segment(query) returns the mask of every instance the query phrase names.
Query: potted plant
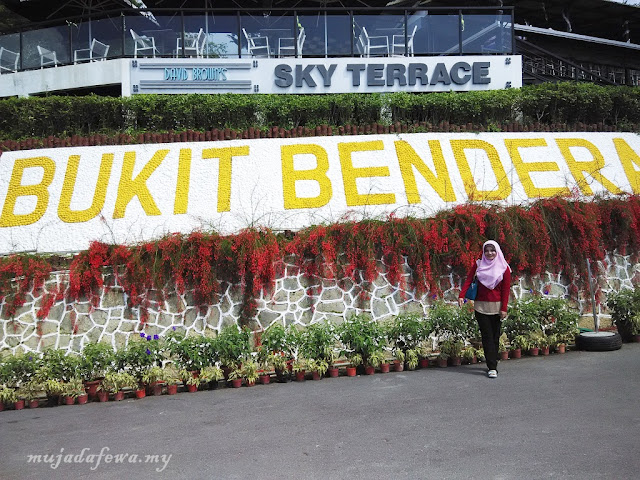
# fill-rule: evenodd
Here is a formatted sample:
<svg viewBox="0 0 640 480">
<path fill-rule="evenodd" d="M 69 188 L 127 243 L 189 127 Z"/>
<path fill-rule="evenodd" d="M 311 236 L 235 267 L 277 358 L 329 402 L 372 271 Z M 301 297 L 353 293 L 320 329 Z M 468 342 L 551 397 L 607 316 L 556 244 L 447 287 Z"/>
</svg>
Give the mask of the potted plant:
<svg viewBox="0 0 640 480">
<path fill-rule="evenodd" d="M 209 389 L 216 389 L 220 380 L 224 379 L 224 374 L 219 366 L 215 365 L 210 365 L 203 368 L 200 372 L 199 376 L 201 383 L 208 384 Z"/>
<path fill-rule="evenodd" d="M 228 372 L 232 369 L 241 365 L 243 359 L 247 357 L 251 352 L 251 331 L 245 327 L 240 329 L 235 325 L 229 325 L 224 327 L 216 339 L 216 346 L 222 367 L 224 372 Z"/>
<path fill-rule="evenodd" d="M 432 324 L 430 320 L 424 320 L 421 315 L 414 313 L 400 314 L 385 326 L 385 331 L 387 340 L 398 363 L 403 363 L 407 362 L 407 368 L 411 370 L 416 369 L 420 362 L 420 354 L 425 353 L 424 358 L 428 364 L 427 350 L 421 345 L 428 337 L 433 329 Z"/>
<path fill-rule="evenodd" d="M 95 399 L 97 396 L 97 388 L 105 374 L 108 368 L 112 366 L 115 357 L 115 353 L 112 346 L 104 342 L 90 342 L 83 347 L 80 363 L 83 374 L 85 387 L 90 399 Z"/>
<path fill-rule="evenodd" d="M 3 385 L 0 388 L 0 411 L 4 410 L 5 406 L 13 405 L 19 400 L 14 389 Z M 22 407 L 24 407 L 24 403 L 23 401 Z"/>
<path fill-rule="evenodd" d="M 26 404 L 29 408 L 36 408 L 39 406 L 39 402 L 38 398 L 44 393 L 44 388 L 41 383 L 39 383 L 35 377 L 30 380 L 22 384 L 18 389 L 16 393 L 18 397 L 24 400 Z"/>
<path fill-rule="evenodd" d="M 472 346 L 468 346 L 463 349 L 462 354 L 463 361 L 467 364 L 473 364 L 477 363 L 477 359 L 476 354 L 477 350 Z"/>
<path fill-rule="evenodd" d="M 334 327 L 328 323 L 316 323 L 309 326 L 292 334 L 297 350 L 299 356 L 308 360 L 307 367 L 315 377 L 321 377 L 327 372 L 329 365 L 333 364 L 335 356 L 334 352 L 336 344 L 337 338 Z"/>
<path fill-rule="evenodd" d="M 383 350 L 386 332 L 377 322 L 373 321 L 365 314 L 351 316 L 348 320 L 341 324 L 338 331 L 340 340 L 344 348 L 343 352 L 347 357 L 355 355 L 359 355 L 364 366 L 370 365 L 369 358 L 375 351 Z"/>
<path fill-rule="evenodd" d="M 369 354 L 368 363 L 365 367 L 365 374 L 370 375 L 374 373 L 376 368 L 379 368 L 381 364 L 385 361 L 385 356 L 383 350 L 375 350 Z"/>
<path fill-rule="evenodd" d="M 77 400 L 79 404 L 87 403 L 85 402 L 89 399 L 84 387 L 83 381 L 81 377 L 74 377 L 65 383 L 64 389 L 62 394 L 64 398 L 64 403 L 67 405 L 73 405 Z"/>
<path fill-rule="evenodd" d="M 143 384 L 146 385 L 149 394 L 153 394 L 154 396 L 158 396 L 162 394 L 163 385 L 166 383 L 166 371 L 161 367 L 157 365 L 153 365 L 143 374 L 142 379 Z"/>
<path fill-rule="evenodd" d="M 440 342 L 440 351 L 446 354 L 449 361 L 452 366 L 457 366 L 461 365 L 462 355 L 462 351 L 464 347 L 464 344 L 462 340 L 451 338 Z"/>
<path fill-rule="evenodd" d="M 121 389 L 119 379 L 119 373 L 114 371 L 106 372 L 98 387 L 97 392 L 98 397 L 99 401 L 103 402 L 108 400 L 110 394 L 116 395 Z"/>
<path fill-rule="evenodd" d="M 304 381 L 305 379 L 306 367 L 307 363 L 305 359 L 299 357 L 294 360 L 292 366 L 292 372 L 294 373 L 296 381 Z"/>
<path fill-rule="evenodd" d="M 498 347 L 498 351 L 500 358 L 500 360 L 507 360 L 509 357 L 509 350 L 508 350 L 506 342 L 507 338 L 506 334 L 503 333 L 499 338 Z"/>
<path fill-rule="evenodd" d="M 284 383 L 290 380 L 289 366 L 293 358 L 293 337 L 297 332 L 291 330 L 287 331 L 281 323 L 274 323 L 265 330 L 261 336 L 261 344 L 258 350 L 258 358 L 262 361 L 264 365 L 271 365 L 275 371 L 277 382 Z"/>
<path fill-rule="evenodd" d="M 251 358 L 246 358 L 242 363 L 242 367 L 241 369 L 242 373 L 242 377 L 245 379 L 247 386 L 254 386 L 259 376 L 258 371 L 259 367 L 256 361 Z"/>
<path fill-rule="evenodd" d="M 80 357 L 72 354 L 66 354 L 62 349 L 46 349 L 43 355 L 39 367 L 33 376 L 43 385 L 47 398 L 47 402 L 49 406 L 55 406 L 60 404 L 62 392 L 64 384 L 83 370 Z"/>
<path fill-rule="evenodd" d="M 189 393 L 195 393 L 198 389 L 202 382 L 202 381 L 199 375 L 194 375 L 193 372 L 186 369 L 181 369 L 179 373 L 181 379 L 186 388 Z"/>
<path fill-rule="evenodd" d="M 392 351 L 395 358 L 394 363 L 394 371 L 399 372 L 403 371 L 404 369 L 404 365 L 406 357 L 404 352 L 399 349 L 397 349 Z"/>
<path fill-rule="evenodd" d="M 528 349 L 529 355 L 534 356 L 538 356 L 541 343 L 543 341 L 544 335 L 541 330 L 536 330 L 531 332 L 527 335 L 528 345 Z"/>
<path fill-rule="evenodd" d="M 439 367 L 443 368 L 448 366 L 449 354 L 443 351 L 438 354 L 437 359 L 437 363 Z"/>
<path fill-rule="evenodd" d="M 521 358 L 522 350 L 526 351 L 528 348 L 528 338 L 524 335 L 517 335 L 510 340 L 510 357 L 513 359 L 517 359 Z"/>
<path fill-rule="evenodd" d="M 164 379 L 166 383 L 167 391 L 167 395 L 173 395 L 177 394 L 178 385 L 182 382 L 182 378 L 179 371 L 174 364 L 170 364 L 164 367 Z"/>
<path fill-rule="evenodd" d="M 312 373 L 312 380 L 320 380 L 326 373 L 328 369 L 329 365 L 325 360 L 321 359 L 309 359 L 307 362 L 307 366 L 308 370 Z"/>
<path fill-rule="evenodd" d="M 241 367 L 236 366 L 229 372 L 227 377 L 233 388 L 238 388 L 242 386 L 243 380 L 243 373 Z"/>
</svg>

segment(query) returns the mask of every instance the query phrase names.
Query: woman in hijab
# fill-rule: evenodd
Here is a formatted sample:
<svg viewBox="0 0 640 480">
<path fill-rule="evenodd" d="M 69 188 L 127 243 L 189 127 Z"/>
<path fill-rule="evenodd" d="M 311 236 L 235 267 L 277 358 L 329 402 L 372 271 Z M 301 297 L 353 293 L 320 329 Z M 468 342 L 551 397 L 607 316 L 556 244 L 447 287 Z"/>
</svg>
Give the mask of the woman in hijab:
<svg viewBox="0 0 640 480">
<path fill-rule="evenodd" d="M 510 293 L 511 279 L 511 269 L 505 259 L 500 247 L 497 242 L 490 240 L 483 244 L 483 254 L 481 260 L 477 260 L 475 264 L 468 274 L 466 281 L 462 287 L 458 302 L 460 306 L 465 302 L 465 294 L 476 276 L 478 286 L 476 298 L 474 302 L 475 317 L 479 325 L 488 369 L 488 377 L 497 378 L 497 369 L 499 338 L 501 334 L 501 322 L 507 315 L 507 307 Z"/>
</svg>

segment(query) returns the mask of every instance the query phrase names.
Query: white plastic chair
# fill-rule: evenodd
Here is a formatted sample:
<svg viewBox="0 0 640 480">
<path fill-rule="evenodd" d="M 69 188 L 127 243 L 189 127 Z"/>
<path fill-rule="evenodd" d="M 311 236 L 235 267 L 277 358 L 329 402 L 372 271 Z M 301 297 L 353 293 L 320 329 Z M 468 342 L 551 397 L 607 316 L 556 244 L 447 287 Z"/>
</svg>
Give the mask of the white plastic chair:
<svg viewBox="0 0 640 480">
<path fill-rule="evenodd" d="M 295 52 L 294 37 L 285 37 L 279 38 L 278 53 L 278 57 L 294 56 Z M 300 58 L 302 55 L 302 51 L 306 36 L 305 32 L 304 27 L 300 27 L 297 40 L 297 53 Z"/>
<path fill-rule="evenodd" d="M 369 36 L 367 32 L 365 27 L 362 27 L 361 35 L 364 43 L 365 52 L 365 56 L 369 57 L 372 55 L 389 55 L 389 40 L 387 36 Z"/>
<path fill-rule="evenodd" d="M 260 57 L 270 57 L 270 50 L 268 37 L 254 36 L 249 35 L 243 27 L 242 29 L 243 33 L 246 39 L 248 47 L 248 51 L 251 56 Z"/>
<path fill-rule="evenodd" d="M 194 56 L 200 58 L 204 57 L 204 49 L 206 41 L 206 34 L 201 27 L 197 34 L 185 34 L 185 39 L 184 56 Z M 178 36 L 176 46 L 176 55 L 179 56 L 183 55 L 182 48 L 182 38 Z"/>
<path fill-rule="evenodd" d="M 57 59 L 57 55 L 55 51 L 52 51 L 44 48 L 37 44 L 37 49 L 40 56 L 41 69 L 45 66 L 52 65 L 56 67 L 58 63 Z"/>
<path fill-rule="evenodd" d="M 134 41 L 134 58 L 137 58 L 138 53 L 143 53 L 151 54 L 155 59 L 156 53 L 160 53 L 156 47 L 154 37 L 141 36 L 131 29 L 130 30 L 131 35 Z"/>
<path fill-rule="evenodd" d="M 414 54 L 414 45 L 413 47 L 414 37 L 417 29 L 417 25 L 414 25 L 412 32 L 407 38 L 406 53 L 405 50 L 405 39 L 404 34 L 400 35 L 393 35 L 392 40 L 392 56 L 406 56 L 413 56 Z"/>
<path fill-rule="evenodd" d="M 99 41 L 94 38 L 93 39 L 88 49 L 80 49 L 74 51 L 74 63 L 85 60 L 96 61 L 102 61 L 106 60 L 107 56 L 110 46 Z"/>
<path fill-rule="evenodd" d="M 7 49 L 3 47 L 0 47 L 0 74 L 3 71 L 13 72 L 17 72 L 20 54 Z"/>
</svg>

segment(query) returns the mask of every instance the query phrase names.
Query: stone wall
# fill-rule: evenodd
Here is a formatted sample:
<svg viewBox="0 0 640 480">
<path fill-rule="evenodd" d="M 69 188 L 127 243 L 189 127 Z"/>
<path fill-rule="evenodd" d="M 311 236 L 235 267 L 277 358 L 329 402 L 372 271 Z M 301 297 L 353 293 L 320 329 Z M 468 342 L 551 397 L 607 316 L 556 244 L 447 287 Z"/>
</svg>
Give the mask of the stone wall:
<svg viewBox="0 0 640 480">
<path fill-rule="evenodd" d="M 105 274 L 105 285 L 97 302 L 87 300 L 75 302 L 62 299 L 56 302 L 45 319 L 37 320 L 36 313 L 44 295 L 67 283 L 68 271 L 53 272 L 45 285 L 45 291 L 38 297 L 28 294 L 26 303 L 18 310 L 13 318 L 6 318 L 5 303 L 0 304 L 0 349 L 39 351 L 50 347 L 80 351 L 87 342 L 100 341 L 109 342 L 116 348 L 124 347 L 131 335 L 137 335 L 143 327 L 146 333 L 161 335 L 175 327 L 183 328 L 192 333 L 203 333 L 208 329 L 219 331 L 223 326 L 240 322 L 241 297 L 237 286 L 225 286 L 217 304 L 202 307 L 195 305 L 189 291 L 182 295 L 174 293 L 162 299 L 159 294 L 149 299 L 148 320 L 143 325 L 140 307 L 127 307 L 127 296 L 112 275 Z M 273 292 L 258 299 L 258 313 L 249 326 L 254 329 L 265 328 L 275 322 L 306 324 L 324 321 L 339 323 L 353 314 L 366 312 L 379 321 L 407 312 L 426 313 L 435 296 L 428 294 L 417 296 L 413 291 L 401 289 L 389 283 L 384 272 L 384 265 L 380 265 L 382 272 L 372 284 L 366 285 L 346 279 L 340 281 L 325 279 L 313 283 L 303 276 L 292 262 L 285 261 L 284 275 L 276 280 Z M 521 278 L 514 281 L 512 288 L 513 298 L 523 299 L 536 291 L 553 297 L 571 298 L 583 315 L 591 315 L 591 307 L 588 292 L 580 292 L 577 299 L 567 275 L 552 273 L 532 278 Z M 600 267 L 599 286 L 604 295 L 611 290 L 630 288 L 640 280 L 640 264 L 632 264 L 629 257 L 611 254 Z M 457 298 L 461 280 L 457 275 L 452 274 L 441 279 L 444 300 L 453 302 Z M 603 305 L 598 305 L 598 314 L 607 315 Z M 405 278 L 409 279 L 409 268 L 405 264 Z"/>
</svg>

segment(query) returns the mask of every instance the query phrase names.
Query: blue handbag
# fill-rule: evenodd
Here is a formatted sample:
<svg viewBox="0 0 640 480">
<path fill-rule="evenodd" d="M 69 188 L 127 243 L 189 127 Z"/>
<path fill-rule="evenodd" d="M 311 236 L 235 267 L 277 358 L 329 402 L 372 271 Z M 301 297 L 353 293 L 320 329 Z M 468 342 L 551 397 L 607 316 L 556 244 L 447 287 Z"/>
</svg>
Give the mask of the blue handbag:
<svg viewBox="0 0 640 480">
<path fill-rule="evenodd" d="M 465 294 L 465 298 L 469 300 L 475 300 L 477 295 L 478 285 L 477 281 L 477 277 L 474 276 L 474 278 L 471 284 Z"/>
</svg>

